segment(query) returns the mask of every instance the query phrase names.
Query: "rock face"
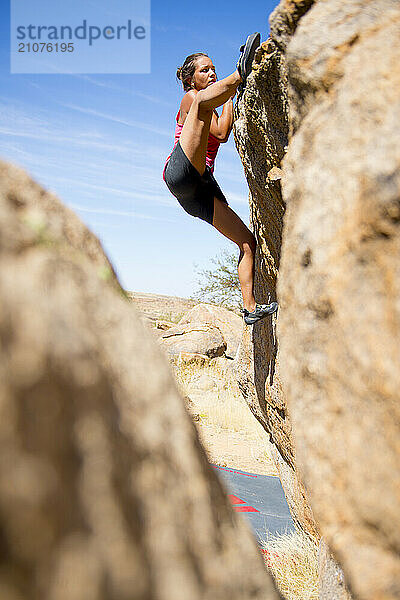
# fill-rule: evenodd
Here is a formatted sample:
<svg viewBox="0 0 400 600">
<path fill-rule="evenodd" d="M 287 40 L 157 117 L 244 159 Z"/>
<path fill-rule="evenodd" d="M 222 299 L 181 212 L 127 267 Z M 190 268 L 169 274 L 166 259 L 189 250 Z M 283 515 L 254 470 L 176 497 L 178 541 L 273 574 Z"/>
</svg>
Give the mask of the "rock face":
<svg viewBox="0 0 400 600">
<path fill-rule="evenodd" d="M 0 514 L 2 565 L 0 576 L 1 600 L 157 600 L 278 598 L 245 523 L 237 518 L 215 473 L 208 464 L 163 355 L 124 295 L 98 241 L 74 215 L 17 168 L 0 164 Z"/>
<path fill-rule="evenodd" d="M 288 143 L 289 127 L 287 84 L 284 67 L 284 59 L 277 45 L 269 39 L 258 49 L 253 66 L 253 73 L 248 79 L 245 93 L 239 103 L 234 133 L 237 147 L 241 156 L 250 191 L 250 220 L 258 245 L 256 260 L 255 291 L 257 298 L 264 302 L 276 299 L 276 285 L 281 252 L 283 221 L 285 206 L 281 192 L 281 161 Z M 286 399 L 282 389 L 279 354 L 276 333 L 276 317 L 270 317 L 260 321 L 250 328 L 245 328 L 235 365 L 239 387 L 252 412 L 269 434 L 275 461 L 294 522 L 315 539 L 319 537 L 316 524 L 296 465 L 291 423 L 287 409 Z"/>
<path fill-rule="evenodd" d="M 177 356 L 182 353 L 194 353 L 204 355 L 210 358 L 221 356 L 225 353 L 226 347 L 226 343 L 219 328 L 213 326 L 207 323 L 178 325 L 164 332 L 159 338 L 161 346 L 167 353 L 171 357 Z"/>
<path fill-rule="evenodd" d="M 233 312 L 222 307 L 212 305 L 204 303 L 200 303 L 185 314 L 179 322 L 179 325 L 198 323 L 208 323 L 219 328 L 222 334 L 227 346 L 225 354 L 231 358 L 235 357 L 241 338 L 243 327 L 243 322 L 242 318 Z"/>
<path fill-rule="evenodd" d="M 283 190 L 287 205 L 279 287 L 281 306 L 279 333 L 284 380 L 295 437 L 297 455 L 319 527 L 344 568 L 355 596 L 367 600 L 400 598 L 400 414 L 399 393 L 400 303 L 400 4 L 391 0 L 367 2 L 333 0 L 316 3 L 302 19 L 286 52 L 294 135 L 284 162 Z"/>
<path fill-rule="evenodd" d="M 257 53 L 255 70 L 240 104 L 236 136 L 251 190 L 252 223 L 260 243 L 258 293 L 274 295 L 276 272 L 279 266 L 278 351 L 273 323 L 264 323 L 252 331 L 241 352 L 248 365 L 241 383 L 273 441 L 285 480 L 283 484 L 298 523 L 310 531 L 309 525 L 302 517 L 298 481 L 302 478 L 318 527 L 343 569 L 354 597 L 364 600 L 400 598 L 400 477 L 399 422 L 400 272 L 399 267 L 400 225 L 400 4 L 393 0 L 335 0 L 314 2 L 283 0 L 271 18 L 271 40 Z M 273 166 L 275 178 L 280 173 L 286 210 L 282 247 L 280 241 L 283 206 L 276 185 L 269 182 Z M 288 151 L 283 163 L 284 147 L 288 143 Z M 246 144 L 245 133 L 253 143 Z M 286 85 L 289 110 L 285 101 Z"/>
</svg>

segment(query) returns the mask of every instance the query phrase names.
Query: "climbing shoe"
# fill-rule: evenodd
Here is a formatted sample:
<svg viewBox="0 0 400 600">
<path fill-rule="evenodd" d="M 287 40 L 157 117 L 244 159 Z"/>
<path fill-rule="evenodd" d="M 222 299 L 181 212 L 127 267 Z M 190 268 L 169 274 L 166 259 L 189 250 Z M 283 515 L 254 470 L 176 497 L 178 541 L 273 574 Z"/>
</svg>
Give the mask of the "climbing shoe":
<svg viewBox="0 0 400 600">
<path fill-rule="evenodd" d="M 255 33 L 248 36 L 246 43 L 240 47 L 241 55 L 237 64 L 237 68 L 242 79 L 242 81 L 238 87 L 238 92 L 241 93 L 244 89 L 248 75 L 251 73 L 252 67 L 253 62 L 256 49 L 260 46 L 260 33 Z"/>
<path fill-rule="evenodd" d="M 278 302 L 272 302 L 269 304 L 263 304 L 265 305 L 256 304 L 256 308 L 251 312 L 246 309 L 243 309 L 244 320 L 247 325 L 251 325 L 263 318 L 276 312 L 278 308 Z"/>
</svg>

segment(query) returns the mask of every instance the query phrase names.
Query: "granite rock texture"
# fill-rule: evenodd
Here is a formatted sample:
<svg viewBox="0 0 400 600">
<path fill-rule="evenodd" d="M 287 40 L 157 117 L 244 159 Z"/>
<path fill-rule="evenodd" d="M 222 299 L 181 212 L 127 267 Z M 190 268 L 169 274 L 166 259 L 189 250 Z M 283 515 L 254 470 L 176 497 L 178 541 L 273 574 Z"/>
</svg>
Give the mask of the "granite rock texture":
<svg viewBox="0 0 400 600">
<path fill-rule="evenodd" d="M 280 320 L 278 329 L 284 386 L 296 443 L 296 456 L 320 530 L 342 566 L 354 596 L 363 600 L 400 598 L 400 414 L 399 393 L 400 301 L 400 4 L 391 0 L 317 2 L 302 18 L 285 52 L 287 69 L 292 135 L 283 166 L 283 195 L 287 205 L 279 279 Z"/>
<path fill-rule="evenodd" d="M 286 75 L 284 57 L 278 46 L 271 40 L 267 40 L 257 49 L 252 73 L 248 78 L 245 93 L 238 99 L 234 132 L 236 144 L 242 160 L 250 192 L 250 222 L 257 240 L 255 279 L 255 290 L 256 300 L 263 303 L 276 299 L 276 286 L 281 253 L 283 222 L 285 207 L 281 191 L 281 161 L 288 143 L 289 121 Z M 252 412 L 268 433 L 272 444 L 272 451 L 293 519 L 298 526 L 317 540 L 319 535 L 301 478 L 296 466 L 292 427 L 281 382 L 279 351 L 276 332 L 277 317 L 267 317 L 251 327 L 245 327 L 235 362 L 235 369 L 239 387 Z"/>
<path fill-rule="evenodd" d="M 223 307 L 205 303 L 199 303 L 185 314 L 179 322 L 179 325 L 190 323 L 209 323 L 219 328 L 227 345 L 225 354 L 231 358 L 235 357 L 240 342 L 243 326 L 243 318 L 234 312 Z"/>
<path fill-rule="evenodd" d="M 400 414 L 399 410 L 400 282 L 400 5 L 397 0 L 328 0 L 310 1 L 283 0 L 271 16 L 271 37 L 257 52 L 248 85 L 238 104 L 235 137 L 250 188 L 251 223 L 258 241 L 256 292 L 259 302 L 278 297 L 280 308 L 277 320 L 265 320 L 243 334 L 237 367 L 239 383 L 252 411 L 269 433 L 281 479 L 295 522 L 315 538 L 321 533 L 345 575 L 353 597 L 363 600 L 390 600 L 400 598 Z M 343 591 L 340 587 L 330 596 L 339 598 Z"/>
<path fill-rule="evenodd" d="M 159 338 L 160 344 L 164 351 L 172 358 L 178 356 L 182 353 L 194 353 L 204 355 L 210 358 L 214 358 L 224 355 L 227 346 L 220 329 L 212 324 L 203 322 L 197 323 L 192 322 L 182 325 L 179 324 L 165 331 L 163 331 Z"/>
<path fill-rule="evenodd" d="M 245 522 L 234 513 L 223 488 L 208 462 L 177 389 L 167 361 L 149 330 L 142 324 L 131 302 L 125 297 L 96 237 L 88 231 L 76 216 L 19 169 L 0 162 L 0 528 L 1 550 L 0 593 L 1 600 L 174 600 L 279 599 Z"/>
</svg>

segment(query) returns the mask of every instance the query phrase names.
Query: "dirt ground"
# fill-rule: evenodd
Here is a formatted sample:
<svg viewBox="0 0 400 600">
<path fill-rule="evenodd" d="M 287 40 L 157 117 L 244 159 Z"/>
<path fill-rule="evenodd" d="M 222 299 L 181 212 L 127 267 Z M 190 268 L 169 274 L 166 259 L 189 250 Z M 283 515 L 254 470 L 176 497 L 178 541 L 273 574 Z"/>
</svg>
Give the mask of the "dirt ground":
<svg viewBox="0 0 400 600">
<path fill-rule="evenodd" d="M 210 462 L 216 465 L 220 466 L 233 468 L 252 473 L 267 475 L 277 475 L 276 470 L 269 456 L 265 450 L 265 446 L 259 438 L 256 438 L 246 431 L 238 432 L 226 430 L 214 425 L 200 422 L 196 424 L 200 438 L 205 448 Z"/>
<path fill-rule="evenodd" d="M 268 435 L 254 417 L 245 403 L 236 387 L 231 383 L 227 385 L 222 377 L 206 375 L 209 388 L 214 380 L 213 389 L 198 389 L 199 384 L 204 386 L 204 375 L 193 375 L 185 390 L 187 407 L 193 418 L 200 438 L 211 463 L 225 467 L 229 467 L 257 474 L 270 475 L 277 475 L 276 469 L 270 456 Z"/>
</svg>

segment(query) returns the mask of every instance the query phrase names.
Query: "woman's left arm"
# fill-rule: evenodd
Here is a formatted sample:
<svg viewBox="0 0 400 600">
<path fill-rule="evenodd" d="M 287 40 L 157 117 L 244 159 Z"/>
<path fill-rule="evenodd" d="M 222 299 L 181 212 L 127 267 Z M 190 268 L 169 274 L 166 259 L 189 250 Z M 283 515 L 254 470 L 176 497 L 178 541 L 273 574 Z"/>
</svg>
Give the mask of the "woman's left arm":
<svg viewBox="0 0 400 600">
<path fill-rule="evenodd" d="M 232 97 L 226 102 L 224 103 L 222 112 L 220 116 L 214 111 L 210 127 L 210 132 L 213 136 L 217 138 L 220 143 L 224 143 L 228 140 L 233 124 L 233 106 Z"/>
</svg>

